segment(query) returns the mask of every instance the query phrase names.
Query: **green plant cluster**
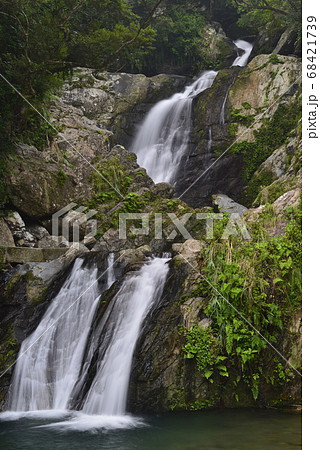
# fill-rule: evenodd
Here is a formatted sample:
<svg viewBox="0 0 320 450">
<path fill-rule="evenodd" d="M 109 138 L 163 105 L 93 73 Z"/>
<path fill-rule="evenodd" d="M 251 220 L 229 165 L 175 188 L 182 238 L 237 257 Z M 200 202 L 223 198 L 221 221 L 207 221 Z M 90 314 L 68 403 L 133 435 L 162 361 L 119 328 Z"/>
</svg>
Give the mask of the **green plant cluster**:
<svg viewBox="0 0 320 450">
<path fill-rule="evenodd" d="M 110 207 L 114 206 L 117 202 L 121 201 L 122 197 L 126 195 L 128 188 L 132 182 L 132 178 L 124 167 L 117 156 L 111 159 L 103 158 L 98 161 L 96 165 L 96 169 L 90 175 L 89 180 L 92 184 L 95 193 L 87 206 L 96 207 L 100 204 L 106 204 Z"/>
<path fill-rule="evenodd" d="M 204 330 L 194 327 L 185 333 L 186 343 L 183 348 L 186 358 L 195 358 L 199 370 L 205 378 L 216 381 L 223 375 L 231 384 L 235 399 L 239 400 L 239 387 L 241 383 L 250 388 L 254 400 L 258 399 L 261 385 L 271 385 L 276 388 L 291 381 L 295 375 L 292 369 L 284 363 L 267 343 L 266 340 L 281 351 L 280 342 L 292 316 L 301 306 L 301 205 L 295 208 L 289 208 L 286 213 L 287 227 L 284 235 L 271 238 L 267 230 L 276 225 L 278 219 L 272 206 L 266 207 L 258 222 L 253 223 L 250 230 L 252 240 L 245 243 L 233 236 L 230 240 L 222 244 L 216 236 L 205 251 L 203 273 L 205 278 L 199 284 L 194 294 L 207 298 L 207 304 L 203 312 L 213 321 L 211 327 Z"/>
<path fill-rule="evenodd" d="M 166 13 L 158 17 L 154 23 L 154 27 L 157 33 L 157 37 L 154 45 L 155 51 L 146 55 L 144 71 L 148 72 L 152 72 L 152 68 L 165 64 L 166 65 L 185 67 L 185 71 L 191 71 L 193 75 L 198 71 L 204 68 L 205 61 L 203 60 L 202 53 L 203 46 L 202 31 L 206 22 L 204 14 L 191 1 L 183 2 L 176 1 L 166 5 Z"/>
<path fill-rule="evenodd" d="M 280 105 L 274 115 L 270 118 L 264 119 L 263 124 L 260 129 L 254 131 L 254 142 L 243 141 L 232 146 L 231 151 L 234 154 L 241 154 L 243 158 L 243 169 L 242 173 L 244 182 L 247 186 L 246 193 L 242 200 L 246 205 L 251 205 L 259 193 L 261 184 L 266 183 L 270 184 L 273 180 L 269 177 L 266 179 L 260 180 L 253 177 L 254 173 L 265 160 L 279 147 L 284 144 L 290 133 L 296 126 L 301 117 L 301 110 L 300 106 L 297 102 L 293 102 L 288 105 L 284 104 Z M 251 116 L 247 116 L 249 117 L 251 121 Z"/>
<path fill-rule="evenodd" d="M 233 123 L 240 123 L 248 127 L 254 122 L 254 116 L 252 115 L 241 114 L 240 109 L 233 109 L 230 113 L 230 121 Z M 248 103 L 245 104 L 248 105 Z"/>
</svg>

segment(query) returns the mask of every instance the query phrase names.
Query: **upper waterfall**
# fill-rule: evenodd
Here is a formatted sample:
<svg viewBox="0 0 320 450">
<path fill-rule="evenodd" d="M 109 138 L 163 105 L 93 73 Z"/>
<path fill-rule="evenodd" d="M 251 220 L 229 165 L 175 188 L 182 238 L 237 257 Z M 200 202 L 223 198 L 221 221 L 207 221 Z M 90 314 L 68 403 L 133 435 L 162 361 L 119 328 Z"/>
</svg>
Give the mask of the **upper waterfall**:
<svg viewBox="0 0 320 450">
<path fill-rule="evenodd" d="M 191 115 L 193 98 L 203 91 L 211 86 L 213 81 L 217 74 L 215 71 L 206 71 L 194 83 L 186 87 L 182 93 L 175 94 L 170 98 L 159 102 L 151 109 L 138 132 L 130 150 L 137 155 L 138 164 L 142 167 L 146 168 L 148 174 L 156 183 L 165 181 L 174 185 L 175 181 L 175 177 L 181 158 L 187 149 L 192 123 L 192 119 Z"/>
<path fill-rule="evenodd" d="M 178 170 L 182 157 L 187 152 L 192 125 L 192 104 L 193 98 L 211 86 L 218 72 L 214 71 L 206 71 L 192 84 L 186 87 L 183 92 L 174 94 L 171 98 L 158 102 L 149 112 L 143 122 L 134 140 L 130 150 L 137 155 L 137 161 L 140 166 L 145 168 L 148 174 L 155 183 L 164 182 L 168 182 L 174 186 L 177 181 L 177 176 Z M 252 44 L 242 40 L 238 40 L 234 42 L 238 49 L 244 50 L 244 53 L 236 58 L 232 65 L 235 66 L 245 66 L 247 62 L 253 47 Z M 220 114 L 220 123 L 224 125 L 224 110 L 227 99 L 228 91 L 225 98 Z"/>
<path fill-rule="evenodd" d="M 245 67 L 247 63 L 251 53 L 253 46 L 254 45 L 246 41 L 239 39 L 233 42 L 236 46 L 236 47 L 243 50 L 243 54 L 238 56 L 234 61 L 232 65 L 233 66 L 238 66 Z"/>
</svg>

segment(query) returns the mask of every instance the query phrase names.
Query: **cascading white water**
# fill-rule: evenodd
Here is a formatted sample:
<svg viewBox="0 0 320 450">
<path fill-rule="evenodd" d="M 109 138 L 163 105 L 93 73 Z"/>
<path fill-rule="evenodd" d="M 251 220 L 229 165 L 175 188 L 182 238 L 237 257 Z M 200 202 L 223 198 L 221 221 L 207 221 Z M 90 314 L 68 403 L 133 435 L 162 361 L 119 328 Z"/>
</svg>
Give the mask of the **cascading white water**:
<svg viewBox="0 0 320 450">
<path fill-rule="evenodd" d="M 83 388 L 83 377 L 87 370 L 93 354 L 90 350 L 93 336 L 90 332 L 100 299 L 97 286 L 97 267 L 86 268 L 81 259 L 76 260 L 73 269 L 58 294 L 52 302 L 36 330 L 23 342 L 17 361 L 11 390 L 10 411 L 2 414 L 1 420 L 13 420 L 24 416 L 44 418 L 63 417 L 68 420 L 40 426 L 63 429 L 78 429 L 121 428 L 142 425 L 141 420 L 124 415 L 133 354 L 144 319 L 152 307 L 160 298 L 169 268 L 166 258 L 155 258 L 149 261 L 136 273 L 128 276 L 106 310 L 97 329 L 97 335 L 103 340 L 98 343 L 103 343 L 98 362 L 96 373 L 86 397 L 81 411 L 67 411 L 73 396 Z M 107 289 L 116 280 L 113 268 L 114 255 L 110 254 L 108 258 Z M 81 364 L 84 369 L 80 377 Z"/>
<path fill-rule="evenodd" d="M 37 328 L 30 336 L 23 341 L 16 364 L 11 391 L 9 409 L 13 411 L 28 411 L 52 409 L 66 410 L 70 395 L 78 378 L 84 352 L 93 317 L 99 302 L 99 296 L 97 286 L 97 269 L 88 269 L 83 267 L 83 260 L 77 259 L 69 276 L 58 294 L 50 305 Z"/>
<path fill-rule="evenodd" d="M 238 66 L 245 67 L 247 63 L 253 47 L 253 44 L 250 43 L 246 41 L 239 39 L 235 41 L 234 40 L 234 45 L 235 43 L 236 47 L 244 51 L 244 53 L 236 58 L 233 63 L 232 66 Z"/>
<path fill-rule="evenodd" d="M 96 375 L 90 388 L 83 406 L 83 412 L 87 414 L 94 414 L 121 415 L 125 413 L 128 387 L 133 354 L 140 332 L 143 321 L 150 309 L 162 293 L 168 270 L 167 259 L 155 258 L 143 266 L 137 274 L 131 276 L 126 280 L 109 306 L 104 320 L 108 321 L 107 335 L 105 339 L 111 339 L 104 356 L 100 362 Z"/>
<path fill-rule="evenodd" d="M 211 86 L 213 81 L 217 74 L 215 71 L 206 71 L 191 85 L 186 87 L 184 92 L 175 94 L 170 98 L 159 102 L 151 109 L 144 121 L 131 147 L 131 151 L 137 155 L 138 164 L 146 169 L 149 175 L 155 183 L 162 182 L 167 182 L 174 185 L 176 173 L 181 159 L 187 148 L 192 124 L 192 102 L 193 98 L 203 91 Z"/>
<path fill-rule="evenodd" d="M 150 111 L 143 122 L 135 138 L 130 150 L 137 155 L 138 164 L 146 169 L 148 175 L 152 178 L 155 183 L 164 182 L 172 183 L 173 187 L 176 183 L 177 174 L 180 162 L 187 149 L 192 125 L 192 102 L 193 98 L 203 91 L 211 86 L 218 72 L 214 71 L 206 71 L 191 85 L 186 87 L 183 93 L 174 94 L 171 98 L 158 102 Z M 245 66 L 247 62 L 253 47 L 251 43 L 242 40 L 238 40 L 234 42 L 237 47 L 245 52 L 242 55 L 237 57 L 231 66 Z M 224 125 L 225 109 L 228 94 L 227 90 L 220 113 L 220 123 Z"/>
</svg>

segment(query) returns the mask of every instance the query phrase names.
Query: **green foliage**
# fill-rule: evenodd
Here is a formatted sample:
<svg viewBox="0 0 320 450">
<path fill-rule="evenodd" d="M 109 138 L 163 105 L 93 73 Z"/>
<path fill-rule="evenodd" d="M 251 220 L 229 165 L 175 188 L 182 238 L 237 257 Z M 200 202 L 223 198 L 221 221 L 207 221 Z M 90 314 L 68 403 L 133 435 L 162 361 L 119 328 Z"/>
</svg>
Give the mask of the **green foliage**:
<svg viewBox="0 0 320 450">
<path fill-rule="evenodd" d="M 147 73 L 154 73 L 155 67 L 169 64 L 174 67 L 183 67 L 185 73 L 189 73 L 193 75 L 201 70 L 208 67 L 203 55 L 203 44 L 202 31 L 206 21 L 205 16 L 198 6 L 191 1 L 184 2 L 174 1 L 166 4 L 166 8 L 163 14 L 159 14 L 154 21 L 153 26 L 157 34 L 154 44 L 154 51 L 145 57 L 142 69 Z"/>
<path fill-rule="evenodd" d="M 231 122 L 241 123 L 244 125 L 249 127 L 254 121 L 254 116 L 250 115 L 241 114 L 239 109 L 234 109 L 230 112 L 230 116 Z M 246 106 L 250 104 L 246 103 Z M 248 109 L 247 106 L 246 109 Z"/>
<path fill-rule="evenodd" d="M 130 177 L 118 158 L 116 157 L 110 159 L 102 158 L 96 166 L 97 170 L 91 172 L 89 179 L 92 182 L 95 194 L 87 206 L 94 207 L 99 204 L 103 204 L 107 203 L 112 206 L 122 199 L 121 194 L 123 197 L 126 193 L 128 188 L 132 181 L 132 177 Z"/>
<path fill-rule="evenodd" d="M 142 208 L 146 205 L 146 201 L 143 197 L 142 195 L 133 192 L 129 192 L 124 199 L 121 206 L 117 210 L 112 217 L 110 221 L 110 226 L 114 228 L 118 228 L 119 226 L 119 214 L 128 213 L 136 213 L 141 212 Z M 134 237 L 136 236 L 132 236 L 130 237 Z"/>
<path fill-rule="evenodd" d="M 242 201 L 249 206 L 258 194 L 260 187 L 266 180 L 260 180 L 252 177 L 254 173 L 262 163 L 272 154 L 274 150 L 280 147 L 286 140 L 291 131 L 294 129 L 301 116 L 301 107 L 294 102 L 288 105 L 281 104 L 275 113 L 271 118 L 264 119 L 263 124 L 260 129 L 254 132 L 255 142 L 243 141 L 232 146 L 231 151 L 235 154 L 241 154 L 243 157 L 243 177 L 244 181 L 248 186 L 245 197 Z M 233 120 L 241 121 L 243 116 L 235 111 L 233 114 Z M 250 121 L 252 116 L 248 116 Z"/>
<path fill-rule="evenodd" d="M 65 172 L 61 169 L 56 173 L 58 174 L 56 174 L 58 181 L 58 182 L 60 185 L 64 185 L 68 177 Z"/>
<path fill-rule="evenodd" d="M 206 378 L 209 378 L 211 374 L 208 369 L 214 362 L 216 357 L 217 349 L 217 344 L 216 340 L 212 334 L 211 329 L 207 328 L 205 329 L 194 326 L 189 330 L 185 330 L 184 335 L 186 339 L 186 343 L 183 348 L 183 350 L 185 353 L 185 358 L 191 359 L 196 357 L 196 362 L 198 370 L 203 373 Z"/>
<path fill-rule="evenodd" d="M 271 239 L 266 230 L 272 221 L 277 220 L 273 207 L 266 207 L 260 217 L 260 221 L 253 224 L 250 232 L 253 240 L 244 243 L 235 237 L 222 245 L 216 237 L 207 248 L 204 255 L 205 260 L 204 275 L 206 279 L 199 283 L 196 294 L 209 299 L 203 312 L 213 321 L 210 329 L 200 331 L 195 327 L 186 333 L 186 343 L 184 350 L 188 358 L 197 357 L 197 366 L 206 379 L 210 379 L 219 376 L 230 377 L 234 385 L 234 390 L 237 396 L 237 387 L 240 381 L 250 388 L 254 399 L 258 398 L 261 381 L 279 386 L 290 381 L 294 375 L 290 367 L 284 367 L 282 362 L 268 345 L 264 338 L 273 345 L 278 346 L 283 332 L 295 311 L 301 307 L 301 205 L 295 208 L 289 208 L 286 214 L 287 225 L 285 235 Z"/>
<path fill-rule="evenodd" d="M 263 0 L 228 0 L 228 4 L 236 8 L 239 14 L 238 25 L 243 29 L 250 33 L 256 33 L 264 30 L 273 35 L 279 34 L 287 28 L 294 29 L 297 33 L 297 39 L 296 46 L 301 45 L 301 0 L 269 0 L 268 2 Z"/>
</svg>

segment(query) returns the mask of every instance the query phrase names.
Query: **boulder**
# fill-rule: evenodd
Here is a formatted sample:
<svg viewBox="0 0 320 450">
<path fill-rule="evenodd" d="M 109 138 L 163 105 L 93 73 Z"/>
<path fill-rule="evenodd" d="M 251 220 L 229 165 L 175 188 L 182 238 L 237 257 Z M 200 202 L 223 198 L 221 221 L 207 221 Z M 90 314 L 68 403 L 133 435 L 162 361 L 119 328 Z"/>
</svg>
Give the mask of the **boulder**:
<svg viewBox="0 0 320 450">
<path fill-rule="evenodd" d="M 39 240 L 47 236 L 49 236 L 49 233 L 46 228 L 40 225 L 28 225 L 27 227 L 26 225 L 26 230 L 33 236 L 35 240 Z"/>
<path fill-rule="evenodd" d="M 7 247 L 14 247 L 15 245 L 14 239 L 9 227 L 4 219 L 0 219 L 0 246 Z"/>
<path fill-rule="evenodd" d="M 4 218 L 12 234 L 14 239 L 17 246 L 33 247 L 35 245 L 36 239 L 26 228 L 25 222 L 23 220 L 20 214 L 16 210 Z"/>
<path fill-rule="evenodd" d="M 155 184 L 151 189 L 151 192 L 154 196 L 158 198 L 160 197 L 169 199 L 173 197 L 174 193 L 174 189 L 170 184 L 163 182 Z"/>
<path fill-rule="evenodd" d="M 216 22 L 212 22 L 204 28 L 203 33 L 203 50 L 204 54 L 207 58 L 212 64 L 215 69 L 219 69 L 227 67 L 230 67 L 233 61 L 237 55 L 237 49 L 235 45 L 231 39 L 227 38 L 220 24 Z"/>
</svg>

